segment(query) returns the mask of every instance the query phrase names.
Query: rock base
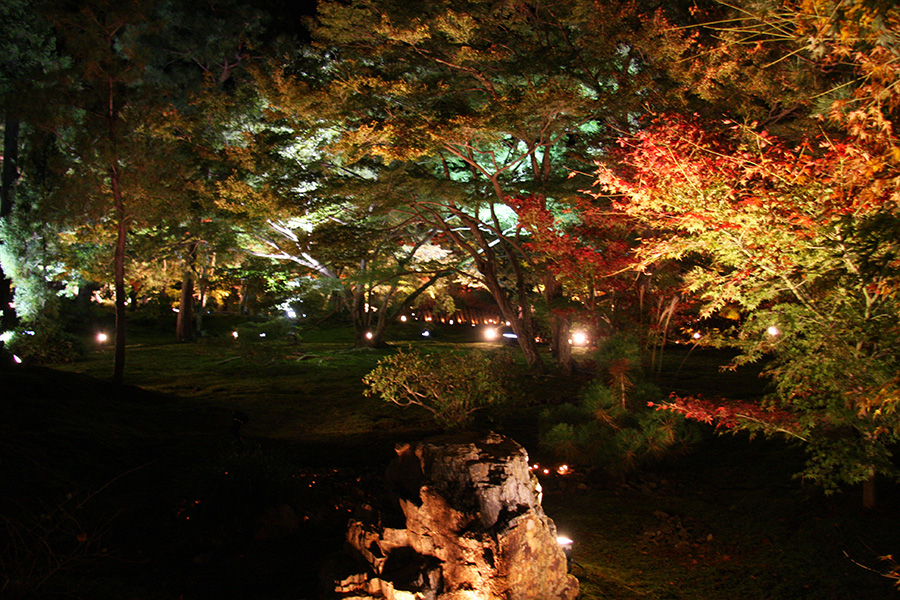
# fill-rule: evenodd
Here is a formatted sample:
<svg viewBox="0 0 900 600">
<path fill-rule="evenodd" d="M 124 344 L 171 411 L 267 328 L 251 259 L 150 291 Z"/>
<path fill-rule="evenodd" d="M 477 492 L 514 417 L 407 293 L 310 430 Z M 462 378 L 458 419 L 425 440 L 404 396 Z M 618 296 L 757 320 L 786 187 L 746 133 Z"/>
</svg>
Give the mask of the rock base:
<svg viewBox="0 0 900 600">
<path fill-rule="evenodd" d="M 492 433 L 479 436 L 453 436 L 396 448 L 398 456 L 388 469 L 388 477 L 398 494 L 405 528 L 384 527 L 378 515 L 352 520 L 346 534 L 348 552 L 358 559 L 360 570 L 334 582 L 337 597 L 346 599 L 431 600 L 574 600 L 578 593 L 578 581 L 567 572 L 567 559 L 557 543 L 555 523 L 542 512 L 540 485 L 529 469 L 527 453 L 519 444 L 501 435 Z"/>
</svg>

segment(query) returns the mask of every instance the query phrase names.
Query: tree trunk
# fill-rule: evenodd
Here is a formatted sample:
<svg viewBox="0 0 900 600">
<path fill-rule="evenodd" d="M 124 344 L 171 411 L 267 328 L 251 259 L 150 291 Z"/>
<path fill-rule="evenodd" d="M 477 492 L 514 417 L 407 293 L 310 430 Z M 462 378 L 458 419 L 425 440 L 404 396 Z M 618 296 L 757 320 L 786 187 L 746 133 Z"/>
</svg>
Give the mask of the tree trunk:
<svg viewBox="0 0 900 600">
<path fill-rule="evenodd" d="M 119 175 L 115 163 L 110 163 L 109 171 L 117 220 L 117 235 L 114 262 L 115 312 L 115 327 L 116 331 L 114 372 L 113 381 L 117 384 L 123 383 L 124 378 L 126 331 L 126 306 L 125 273 L 124 263 L 125 259 L 127 228 L 127 222 L 123 198 L 121 193 Z"/>
<path fill-rule="evenodd" d="M 198 297 L 196 316 L 196 332 L 202 336 L 205 309 L 208 299 L 208 278 L 215 261 L 215 254 L 210 257 L 209 253 L 204 253 L 204 258 L 202 262 L 202 267 L 198 275 L 197 285 Z"/>
<path fill-rule="evenodd" d="M 516 335 L 518 344 L 530 369 L 539 373 L 545 367 L 535 340 L 535 334 L 532 315 L 529 304 L 523 300 L 513 305 L 494 274 L 486 268 L 482 273 L 488 288 L 499 308 L 504 319 L 509 322 L 511 327 Z"/>
<path fill-rule="evenodd" d="M 863 507 L 866 509 L 874 509 L 877 503 L 876 486 L 876 477 L 874 468 L 870 473 L 868 478 L 863 483 Z"/>
<path fill-rule="evenodd" d="M 194 337 L 192 328 L 193 316 L 194 268 L 197 245 L 197 242 L 192 242 L 189 246 L 187 254 L 184 261 L 182 282 L 178 316 L 176 322 L 176 342 L 188 342 L 193 341 Z"/>
<path fill-rule="evenodd" d="M 548 271 L 544 276 L 544 294 L 548 309 L 551 328 L 551 351 L 556 360 L 561 373 L 565 375 L 572 375 L 574 368 L 571 346 L 569 342 L 570 334 L 570 329 L 568 317 L 557 310 L 556 304 L 563 297 L 562 288 L 554 275 Z"/>
<path fill-rule="evenodd" d="M 243 315 L 248 315 L 250 312 L 251 291 L 247 279 L 243 278 L 241 281 L 239 304 L 239 312 Z"/>
<path fill-rule="evenodd" d="M 13 205 L 13 187 L 19 175 L 18 167 L 19 123 L 18 119 L 7 113 L 5 122 L 2 161 L 2 174 L 0 174 L 0 219 L 6 219 L 11 214 Z M 14 328 L 16 320 L 15 311 L 11 305 L 13 300 L 12 283 L 0 267 L 0 330 L 9 330 Z"/>
<path fill-rule="evenodd" d="M 346 303 L 354 332 L 354 343 L 355 347 L 367 347 L 373 345 L 374 334 L 369 329 L 369 325 L 365 305 L 365 289 L 364 285 L 360 283 L 352 286 L 345 297 Z"/>
</svg>

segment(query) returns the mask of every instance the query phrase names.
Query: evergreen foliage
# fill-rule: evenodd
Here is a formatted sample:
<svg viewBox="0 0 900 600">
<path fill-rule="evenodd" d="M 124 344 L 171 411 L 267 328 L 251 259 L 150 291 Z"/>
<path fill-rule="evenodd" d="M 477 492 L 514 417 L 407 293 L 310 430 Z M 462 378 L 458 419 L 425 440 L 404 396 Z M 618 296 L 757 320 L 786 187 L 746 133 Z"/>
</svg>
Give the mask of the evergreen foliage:
<svg viewBox="0 0 900 600">
<path fill-rule="evenodd" d="M 645 377 L 641 365 L 640 348 L 635 338 L 625 335 L 612 337 L 598 350 L 596 358 L 599 377 L 583 390 L 579 404 L 567 403 L 546 408 L 542 416 L 541 445 L 562 460 L 600 470 L 612 475 L 620 476 L 685 452 L 697 438 L 695 432 L 680 414 L 655 411 L 650 407 L 662 397 L 662 391 Z"/>
</svg>

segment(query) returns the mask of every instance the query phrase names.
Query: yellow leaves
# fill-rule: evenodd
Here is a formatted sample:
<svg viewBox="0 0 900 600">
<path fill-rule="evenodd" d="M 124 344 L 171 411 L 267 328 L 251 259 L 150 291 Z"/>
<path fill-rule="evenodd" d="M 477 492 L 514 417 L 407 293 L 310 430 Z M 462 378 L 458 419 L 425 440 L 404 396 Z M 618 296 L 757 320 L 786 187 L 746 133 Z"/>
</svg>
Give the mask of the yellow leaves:
<svg viewBox="0 0 900 600">
<path fill-rule="evenodd" d="M 899 163 L 900 163 L 900 147 L 894 146 L 893 145 L 890 149 L 891 158 L 892 158 L 894 162 Z"/>
<path fill-rule="evenodd" d="M 235 213 L 264 215 L 272 209 L 277 203 L 277 199 L 267 187 L 255 187 L 245 181 L 231 178 L 216 184 L 217 197 L 215 203 L 217 208 Z"/>
<path fill-rule="evenodd" d="M 378 34 L 390 40 L 401 42 L 415 46 L 431 37 L 428 25 L 422 23 L 415 18 L 409 26 L 402 28 L 394 26 L 389 16 L 382 13 L 380 22 L 375 26 L 374 31 Z"/>
<path fill-rule="evenodd" d="M 900 403 L 900 391 L 897 380 L 893 380 L 882 385 L 879 389 L 866 391 L 866 393 L 861 393 L 856 400 L 856 411 L 859 418 L 869 420 L 878 424 L 872 434 L 876 436 L 885 433 L 896 433 L 900 428 L 900 424 L 897 420 L 898 414 L 898 403 Z"/>
<path fill-rule="evenodd" d="M 456 43 L 466 44 L 471 43 L 477 28 L 477 24 L 471 16 L 465 13 L 458 13 L 453 11 L 449 11 L 438 18 L 435 25 L 437 30 L 448 36 L 450 40 Z"/>
</svg>

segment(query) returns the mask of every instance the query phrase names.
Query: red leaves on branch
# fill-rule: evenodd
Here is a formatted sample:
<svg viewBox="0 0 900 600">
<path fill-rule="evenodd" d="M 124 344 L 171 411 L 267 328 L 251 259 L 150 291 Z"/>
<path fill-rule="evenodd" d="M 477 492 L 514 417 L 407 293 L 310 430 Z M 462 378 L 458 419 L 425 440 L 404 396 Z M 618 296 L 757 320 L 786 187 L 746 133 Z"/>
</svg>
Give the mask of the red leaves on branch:
<svg viewBox="0 0 900 600">
<path fill-rule="evenodd" d="M 767 132 L 723 122 L 717 131 L 704 127 L 695 118 L 664 114 L 655 118 L 647 128 L 631 137 L 621 139 L 619 152 L 609 163 L 616 167 L 598 166 L 596 185 L 606 193 L 615 196 L 620 207 L 635 215 L 650 215 L 657 224 L 677 229 L 703 227 L 722 230 L 746 227 L 742 216 L 760 217 L 762 212 L 801 235 L 824 219 L 878 206 L 890 200 L 891 186 L 879 180 L 885 170 L 881 161 L 857 139 L 809 141 L 790 145 Z M 677 208 L 677 194 L 691 197 L 688 210 Z"/>
<path fill-rule="evenodd" d="M 689 419 L 712 425 L 717 429 L 745 429 L 761 431 L 768 433 L 780 433 L 800 437 L 800 426 L 795 416 L 788 411 L 764 407 L 755 402 L 725 400 L 721 399 L 713 401 L 697 397 L 680 397 L 673 394 L 667 402 L 648 404 L 657 410 L 666 410 L 678 413 Z"/>
<path fill-rule="evenodd" d="M 575 200 L 572 208 L 558 212 L 578 215 L 567 227 L 562 227 L 543 196 L 529 195 L 511 199 L 521 226 L 531 234 L 531 240 L 526 247 L 547 262 L 552 273 L 570 280 L 579 280 L 585 277 L 605 277 L 625 270 L 634 263 L 632 247 L 626 237 L 630 227 L 628 215 L 620 211 L 601 210 L 584 199 Z"/>
</svg>

